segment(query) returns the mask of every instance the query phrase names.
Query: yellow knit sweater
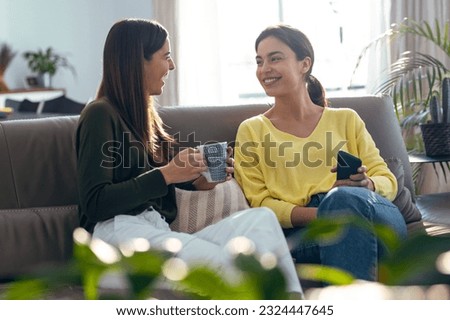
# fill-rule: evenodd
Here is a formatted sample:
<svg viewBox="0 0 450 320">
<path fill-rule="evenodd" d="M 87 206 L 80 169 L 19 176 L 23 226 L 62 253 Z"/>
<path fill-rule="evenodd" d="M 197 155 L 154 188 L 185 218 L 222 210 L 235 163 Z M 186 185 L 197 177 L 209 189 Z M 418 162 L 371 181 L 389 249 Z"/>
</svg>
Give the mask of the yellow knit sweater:
<svg viewBox="0 0 450 320">
<path fill-rule="evenodd" d="M 287 228 L 292 227 L 290 216 L 293 208 L 297 206 L 305 206 L 310 200 L 312 195 L 330 191 L 336 179 L 336 174 L 329 171 L 337 163 L 336 156 L 338 150 L 342 149 L 362 159 L 362 163 L 367 167 L 367 173 L 374 183 L 376 192 L 392 201 L 397 193 L 397 180 L 387 167 L 378 150 L 364 123 L 357 113 L 350 109 L 342 109 L 325 108 L 320 120 L 316 127 L 309 137 L 301 138 L 279 130 L 263 114 L 253 117 L 243 122 L 238 129 L 235 150 L 235 177 L 242 188 L 251 206 L 256 207 L 265 206 L 270 208 L 276 213 L 282 227 Z"/>
</svg>

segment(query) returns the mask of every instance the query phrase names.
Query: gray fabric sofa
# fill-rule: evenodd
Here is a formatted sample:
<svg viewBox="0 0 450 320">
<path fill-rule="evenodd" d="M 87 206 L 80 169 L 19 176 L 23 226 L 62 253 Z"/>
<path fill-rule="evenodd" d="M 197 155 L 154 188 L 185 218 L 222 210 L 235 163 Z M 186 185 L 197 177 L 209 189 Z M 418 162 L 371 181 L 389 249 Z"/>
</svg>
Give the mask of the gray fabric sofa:
<svg viewBox="0 0 450 320">
<path fill-rule="evenodd" d="M 13 279 L 17 276 L 40 265 L 52 264 L 66 261 L 72 254 L 72 232 L 78 225 L 77 205 L 76 168 L 74 137 L 78 116 L 71 116 L 28 120 L 0 121 L 0 280 Z M 210 141 L 233 141 L 239 124 L 246 118 L 265 111 L 268 105 L 241 105 L 239 106 L 181 106 L 160 108 L 159 112 L 169 131 L 177 137 L 181 146 L 193 146 Z M 330 99 L 331 107 L 349 107 L 355 109 L 365 121 L 367 126 L 385 159 L 395 159 L 403 165 L 402 176 L 407 198 L 409 193 L 414 195 L 411 169 L 390 98 L 384 97 L 367 96 L 363 97 L 336 98 Z M 450 193 L 421 196 L 414 200 L 421 212 L 417 218 L 417 211 L 409 216 L 408 228 L 412 231 L 422 229 L 423 225 L 430 234 L 439 234 L 450 233 Z M 415 209 L 415 205 L 410 202 L 410 206 Z"/>
</svg>

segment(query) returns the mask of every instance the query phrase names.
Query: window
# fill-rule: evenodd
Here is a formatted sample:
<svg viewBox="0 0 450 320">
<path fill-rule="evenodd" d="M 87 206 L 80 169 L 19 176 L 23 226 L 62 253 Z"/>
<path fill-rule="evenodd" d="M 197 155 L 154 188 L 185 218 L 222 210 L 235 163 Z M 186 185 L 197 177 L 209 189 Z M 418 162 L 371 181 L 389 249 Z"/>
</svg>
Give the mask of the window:
<svg viewBox="0 0 450 320">
<path fill-rule="evenodd" d="M 281 22 L 289 24 L 302 30 L 309 38 L 315 50 L 316 58 L 313 73 L 327 90 L 328 96 L 349 94 L 348 89 L 357 58 L 364 46 L 382 31 L 383 1 L 375 0 L 251 0 L 242 1 L 238 0 L 217 1 L 208 0 L 196 0 L 192 1 L 179 1 L 178 54 L 179 104 L 228 104 L 269 102 L 270 98 L 266 97 L 255 76 L 256 69 L 254 43 L 256 38 L 263 29 L 269 25 Z M 363 67 L 358 70 L 353 86 L 364 88 L 367 81 L 368 67 Z"/>
</svg>

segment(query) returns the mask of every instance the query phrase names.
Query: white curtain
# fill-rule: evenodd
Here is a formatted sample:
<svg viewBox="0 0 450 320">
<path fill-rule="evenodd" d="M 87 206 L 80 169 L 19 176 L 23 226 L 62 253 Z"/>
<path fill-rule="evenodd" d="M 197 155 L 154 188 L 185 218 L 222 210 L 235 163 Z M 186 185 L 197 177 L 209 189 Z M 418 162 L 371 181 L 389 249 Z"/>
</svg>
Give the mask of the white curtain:
<svg viewBox="0 0 450 320">
<path fill-rule="evenodd" d="M 391 13 L 390 15 L 391 23 L 401 23 L 405 17 L 406 18 L 419 22 L 426 21 L 434 28 L 436 18 L 442 28 L 444 23 L 450 21 L 450 0 L 429 0 L 425 1 L 421 0 L 391 0 Z M 401 48 L 392 48 L 392 57 L 394 58 L 398 56 L 398 52 L 404 51 L 405 49 L 418 51 L 424 53 L 430 54 L 437 58 L 438 60 L 443 61 L 446 56 L 439 48 L 427 41 L 425 41 L 416 37 L 406 37 L 400 47 Z"/>
<path fill-rule="evenodd" d="M 204 104 L 213 103 L 221 95 L 219 75 L 221 66 L 216 62 L 220 60 L 219 34 L 217 21 L 218 13 L 216 1 L 206 0 L 192 0 L 188 1 L 172 0 L 153 0 L 153 6 L 154 18 L 167 28 L 171 36 L 171 45 L 172 55 L 176 65 L 176 69 L 172 71 L 163 93 L 158 99 L 160 106 L 177 105 L 181 103 L 194 104 Z M 179 74 L 189 75 L 181 82 Z"/>
<path fill-rule="evenodd" d="M 450 0 L 381 0 L 379 1 L 371 1 L 372 12 L 377 12 L 372 16 L 371 27 L 371 33 L 374 39 L 382 34 L 392 26 L 390 25 L 400 23 L 406 18 L 419 22 L 424 21 L 429 22 L 434 28 L 435 18 L 439 21 L 441 27 L 445 22 L 450 20 Z M 408 50 L 413 50 L 429 54 L 431 54 L 441 61 L 446 61 L 446 54 L 429 42 L 414 36 L 406 36 L 399 41 L 395 41 L 395 45 L 393 45 L 387 50 L 382 50 L 377 46 L 374 50 L 370 50 L 365 58 L 370 62 L 368 65 L 367 92 L 371 93 L 379 85 L 379 81 L 383 78 L 379 75 L 385 74 L 390 64 L 398 59 L 401 52 Z"/>
<path fill-rule="evenodd" d="M 179 57 L 177 48 L 178 48 L 179 31 L 177 26 L 179 17 L 178 16 L 178 0 L 153 0 L 153 7 L 154 19 L 161 23 L 169 32 L 171 45 L 171 53 L 176 65 Z M 157 104 L 163 106 L 178 105 L 179 97 L 178 72 L 175 70 L 170 73 L 165 85 L 163 94 L 156 98 Z"/>
<path fill-rule="evenodd" d="M 367 62 L 367 66 L 366 90 L 367 93 L 372 93 L 377 86 L 380 79 L 379 75 L 383 73 L 388 67 L 390 59 L 389 52 L 385 50 L 380 50 L 377 47 L 376 50 L 369 50 L 365 58 Z M 371 12 L 376 13 L 370 16 L 370 28 L 371 42 L 387 31 L 390 27 L 391 22 L 389 18 L 390 14 L 390 0 L 372 0 L 370 3 L 370 8 Z"/>
</svg>

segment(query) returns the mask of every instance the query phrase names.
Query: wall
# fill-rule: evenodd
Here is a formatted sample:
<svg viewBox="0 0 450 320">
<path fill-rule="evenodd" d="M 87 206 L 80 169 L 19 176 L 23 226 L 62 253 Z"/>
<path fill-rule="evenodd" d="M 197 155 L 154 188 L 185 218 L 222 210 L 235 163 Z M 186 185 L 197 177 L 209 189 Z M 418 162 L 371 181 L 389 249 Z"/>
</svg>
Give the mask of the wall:
<svg viewBox="0 0 450 320">
<path fill-rule="evenodd" d="M 57 53 L 66 55 L 69 61 L 76 68 L 76 77 L 67 69 L 62 69 L 58 71 L 53 80 L 53 86 L 66 89 L 67 96 L 81 102 L 86 101 L 94 96 L 101 77 L 103 44 L 109 29 L 114 22 L 124 17 L 151 18 L 152 14 L 152 0 L 134 0 L 130 1 L 116 0 L 32 0 L 0 0 L 0 42 L 7 42 L 14 50 L 18 52 L 6 72 L 5 79 L 11 89 L 23 88 L 25 76 L 32 75 L 22 55 L 24 51 L 52 46 Z"/>
</svg>

